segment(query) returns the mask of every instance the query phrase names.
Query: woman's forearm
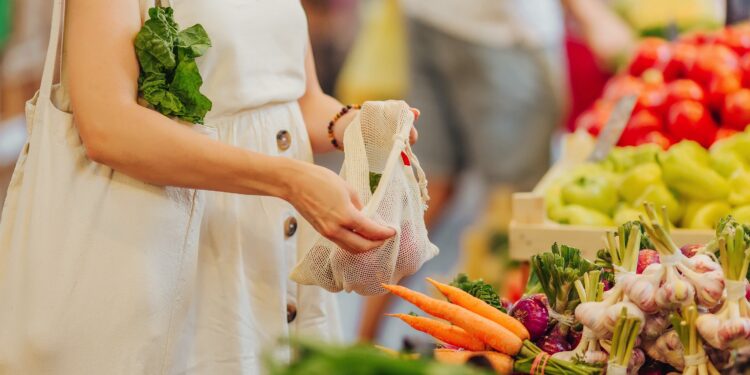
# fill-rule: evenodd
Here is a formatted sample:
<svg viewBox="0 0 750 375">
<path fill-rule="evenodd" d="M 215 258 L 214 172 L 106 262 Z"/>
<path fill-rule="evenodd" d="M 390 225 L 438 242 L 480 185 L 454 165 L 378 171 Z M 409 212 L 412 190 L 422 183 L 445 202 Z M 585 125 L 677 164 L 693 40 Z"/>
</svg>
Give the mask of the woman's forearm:
<svg viewBox="0 0 750 375">
<path fill-rule="evenodd" d="M 107 118 L 105 126 L 97 126 L 93 121 L 103 121 L 106 115 L 82 110 L 76 111 L 76 120 L 90 158 L 137 179 L 156 185 L 165 185 L 248 194 L 268 195 L 285 198 L 289 193 L 291 176 L 299 174 L 298 169 L 305 167 L 301 163 L 289 159 L 261 154 L 224 144 L 199 133 L 185 125 L 173 121 L 155 112 L 132 103 L 108 109 L 117 114 Z"/>
</svg>

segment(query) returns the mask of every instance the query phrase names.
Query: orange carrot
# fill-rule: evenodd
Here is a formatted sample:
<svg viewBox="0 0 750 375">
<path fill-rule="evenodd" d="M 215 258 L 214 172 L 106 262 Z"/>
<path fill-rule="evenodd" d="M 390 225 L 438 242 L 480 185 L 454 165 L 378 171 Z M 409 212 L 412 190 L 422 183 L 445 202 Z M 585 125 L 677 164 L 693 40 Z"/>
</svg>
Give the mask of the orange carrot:
<svg viewBox="0 0 750 375">
<path fill-rule="evenodd" d="M 459 288 L 438 282 L 428 277 L 427 280 L 432 284 L 452 303 L 463 307 L 504 327 L 512 332 L 522 340 L 527 340 L 531 337 L 525 326 L 518 320 L 492 306 L 478 298 L 475 297 Z"/>
<path fill-rule="evenodd" d="M 460 364 L 464 364 L 470 359 L 479 356 L 485 357 L 490 363 L 497 374 L 511 374 L 513 371 L 513 359 L 505 354 L 491 351 L 458 351 L 446 349 L 435 349 L 434 354 L 435 359 L 441 363 L 458 365 Z"/>
<path fill-rule="evenodd" d="M 454 325 L 425 317 L 414 316 L 405 314 L 387 314 L 388 316 L 397 317 L 415 329 L 428 334 L 445 343 L 463 348 L 469 350 L 480 351 L 486 349 L 486 345 L 480 340 L 472 336 L 463 329 Z"/>
<path fill-rule="evenodd" d="M 523 345 L 522 340 L 501 325 L 457 305 L 452 304 L 446 301 L 438 300 L 401 286 L 382 284 L 385 289 L 413 304 L 432 316 L 446 320 L 462 328 L 494 349 L 501 352 L 512 356 L 518 353 Z"/>
</svg>

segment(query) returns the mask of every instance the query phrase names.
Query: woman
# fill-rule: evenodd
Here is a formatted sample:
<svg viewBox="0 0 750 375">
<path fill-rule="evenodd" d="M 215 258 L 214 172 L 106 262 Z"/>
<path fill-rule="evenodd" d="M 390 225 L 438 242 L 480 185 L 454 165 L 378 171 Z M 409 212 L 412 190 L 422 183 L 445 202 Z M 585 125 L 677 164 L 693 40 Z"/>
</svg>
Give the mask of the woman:
<svg viewBox="0 0 750 375">
<path fill-rule="evenodd" d="M 107 246 L 82 253 L 79 260 L 50 250 L 44 262 L 59 262 L 60 266 L 81 265 L 88 278 L 70 281 L 70 275 L 58 275 L 62 290 L 35 273 L 36 262 L 21 263 L 31 268 L 11 271 L 10 280 L 22 280 L 16 288 L 35 285 L 33 304 L 14 294 L 12 285 L 0 278 L 0 296 L 10 301 L 0 312 L 0 363 L 0 373 L 48 374 L 254 374 L 262 372 L 262 352 L 271 348 L 279 337 L 297 333 L 332 339 L 336 336 L 335 307 L 331 296 L 314 287 L 294 286 L 288 279 L 289 268 L 295 263 L 297 252 L 297 220 L 306 219 L 319 232 L 350 252 L 367 252 L 395 234 L 394 230 L 376 223 L 360 214 L 361 203 L 350 187 L 334 173 L 310 163 L 312 153 L 333 150 L 326 126 L 343 105 L 320 90 L 315 73 L 303 9 L 296 0 L 174 0 L 175 19 L 183 28 L 200 22 L 212 38 L 212 46 L 198 62 L 204 81 L 202 91 L 215 103 L 205 122 L 218 137 L 218 142 L 136 103 L 139 69 L 132 42 L 142 23 L 142 7 L 135 0 L 67 0 L 65 23 L 64 81 L 69 93 L 75 124 L 88 158 L 123 174 L 152 185 L 218 191 L 207 196 L 196 261 L 185 263 L 196 270 L 159 270 L 138 260 L 169 257 L 153 247 L 154 254 L 133 258 L 92 280 L 97 264 L 91 264 Z M 88 303 L 94 308 L 124 298 L 139 303 L 123 307 L 122 316 L 146 316 L 153 325 L 133 320 L 131 330 L 117 311 L 107 310 L 105 316 L 93 316 L 80 306 L 81 290 L 99 282 L 105 285 L 150 285 L 155 291 L 145 300 L 130 297 L 126 287 L 113 296 L 94 288 Z M 339 141 L 352 116 L 352 110 L 334 123 L 334 139 Z M 130 232 L 120 233 L 110 227 L 107 241 L 129 241 Z M 177 293 L 167 287 L 177 278 L 190 278 Z M 94 218 L 75 218 L 75 207 L 71 207 L 71 228 Z M 0 254 L 0 268 L 4 261 L 19 262 L 19 254 Z M 56 311 L 50 319 L 42 319 L 45 307 Z M 41 291 L 50 290 L 48 302 Z M 178 306 L 163 309 L 164 303 Z"/>
</svg>

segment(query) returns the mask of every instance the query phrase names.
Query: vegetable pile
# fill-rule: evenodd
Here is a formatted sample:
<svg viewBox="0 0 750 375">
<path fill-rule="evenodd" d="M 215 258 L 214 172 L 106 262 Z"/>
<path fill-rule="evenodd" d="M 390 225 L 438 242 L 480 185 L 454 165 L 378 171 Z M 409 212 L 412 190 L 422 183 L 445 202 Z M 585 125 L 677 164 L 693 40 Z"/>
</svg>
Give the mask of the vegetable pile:
<svg viewBox="0 0 750 375">
<path fill-rule="evenodd" d="M 548 218 L 562 224 L 598 226 L 613 226 L 636 220 L 645 213 L 643 203 L 648 201 L 668 208 L 670 225 L 682 228 L 699 229 L 714 229 L 720 218 L 730 214 L 743 223 L 750 223 L 750 130 L 717 142 L 708 151 L 693 141 L 681 141 L 665 151 L 654 145 L 615 148 L 602 162 L 582 164 L 550 183 L 545 191 L 545 201 Z"/>
<path fill-rule="evenodd" d="M 555 244 L 550 251 L 531 257 L 531 271 L 526 296 L 514 303 L 507 314 L 487 303 L 501 301 L 489 286 L 460 275 L 454 283 L 463 289 L 429 280 L 449 301 L 437 300 L 399 286 L 385 286 L 388 290 L 412 303 L 442 322 L 428 318 L 396 315 L 415 328 L 431 335 L 443 343 L 443 352 L 466 352 L 495 351 L 502 355 L 507 366 L 495 369 L 497 373 L 562 374 L 664 374 L 678 372 L 697 375 L 727 373 L 750 367 L 750 309 L 748 275 L 750 264 L 750 229 L 731 216 L 721 217 L 713 238 L 708 244 L 677 247 L 671 237 L 669 213 L 663 205 L 658 212 L 652 204 L 645 203 L 640 220 L 626 223 L 604 236 L 605 245 L 593 262 L 584 259 L 577 249 Z M 480 299 L 463 290 L 470 290 Z"/>
<path fill-rule="evenodd" d="M 446 344 L 446 348 L 472 352 L 489 350 L 496 352 L 494 369 L 498 374 L 524 373 L 528 374 L 545 373 L 553 375 L 560 374 L 598 374 L 602 371 L 599 367 L 577 364 L 552 357 L 530 341 L 531 335 L 523 323 L 497 308 L 455 286 L 444 284 L 429 278 L 427 279 L 448 301 L 439 300 L 398 285 L 383 285 L 385 289 L 418 307 L 426 313 L 451 324 L 443 323 L 424 317 L 417 317 L 400 314 L 396 316 L 414 328 L 431 335 Z"/>
<path fill-rule="evenodd" d="M 695 141 L 708 148 L 715 142 L 742 131 L 750 124 L 750 25 L 745 24 L 725 28 L 717 32 L 686 35 L 671 43 L 659 38 L 646 38 L 640 44 L 626 69 L 608 82 L 600 99 L 577 119 L 577 128 L 586 130 L 594 136 L 598 135 L 609 116 L 615 102 L 624 95 L 638 95 L 637 104 L 618 145 L 627 146 L 655 143 L 665 149 L 682 140 Z"/>
<path fill-rule="evenodd" d="M 180 31 L 173 17 L 173 9 L 169 7 L 155 7 L 149 9 L 149 17 L 136 36 L 134 44 L 136 53 L 140 66 L 140 72 L 138 82 L 138 94 L 150 107 L 167 116 L 174 117 L 192 123 L 202 124 L 206 114 L 212 109 L 212 102 L 199 91 L 203 81 L 197 66 L 195 59 L 203 55 L 211 45 L 210 39 L 202 26 L 197 24 Z"/>
</svg>

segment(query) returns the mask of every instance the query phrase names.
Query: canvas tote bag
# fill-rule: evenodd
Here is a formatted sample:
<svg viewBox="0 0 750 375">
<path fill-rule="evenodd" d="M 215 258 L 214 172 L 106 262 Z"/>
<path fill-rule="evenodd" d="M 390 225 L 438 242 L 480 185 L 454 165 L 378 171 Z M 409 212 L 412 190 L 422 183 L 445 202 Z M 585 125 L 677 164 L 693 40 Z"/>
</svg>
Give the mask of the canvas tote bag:
<svg viewBox="0 0 750 375">
<path fill-rule="evenodd" d="M 190 189 L 152 186 L 88 160 L 70 113 L 64 112 L 68 99 L 63 86 L 52 84 L 65 5 L 62 0 L 54 0 L 51 34 L 40 90 L 27 104 L 28 140 L 16 165 L 0 221 L 0 374 L 160 374 L 169 372 L 167 364 L 174 360 L 177 335 L 185 324 L 197 259 L 197 247 L 204 193 Z"/>
</svg>

